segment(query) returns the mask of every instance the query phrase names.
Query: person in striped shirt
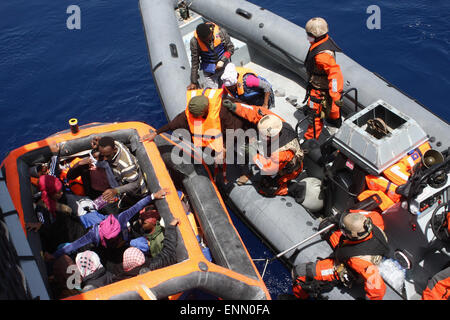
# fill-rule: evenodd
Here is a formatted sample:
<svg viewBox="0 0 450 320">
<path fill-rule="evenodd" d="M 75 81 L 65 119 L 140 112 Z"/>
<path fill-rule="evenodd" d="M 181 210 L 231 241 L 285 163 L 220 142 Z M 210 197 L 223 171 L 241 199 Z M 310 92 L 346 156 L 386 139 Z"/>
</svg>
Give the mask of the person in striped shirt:
<svg viewBox="0 0 450 320">
<path fill-rule="evenodd" d="M 118 187 L 105 190 L 102 195 L 103 199 L 107 201 L 112 201 L 117 196 L 125 194 L 132 199 L 139 199 L 146 195 L 148 191 L 145 180 L 138 163 L 134 156 L 123 143 L 114 140 L 112 137 L 104 136 L 98 142 L 98 147 L 100 154 L 100 160 L 105 160 L 108 162 L 119 185 Z"/>
</svg>

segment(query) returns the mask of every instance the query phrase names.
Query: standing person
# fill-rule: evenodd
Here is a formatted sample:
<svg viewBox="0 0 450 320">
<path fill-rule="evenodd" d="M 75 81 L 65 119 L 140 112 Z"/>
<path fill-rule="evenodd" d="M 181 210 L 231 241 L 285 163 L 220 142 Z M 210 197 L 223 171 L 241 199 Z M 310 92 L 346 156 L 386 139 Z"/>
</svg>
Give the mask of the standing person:
<svg viewBox="0 0 450 320">
<path fill-rule="evenodd" d="M 241 102 L 252 105 L 261 106 L 269 109 L 274 107 L 275 100 L 271 84 L 267 80 L 262 77 L 257 75 L 253 70 L 242 67 L 237 67 L 232 63 L 228 63 L 221 78 L 226 93 L 238 102 Z"/>
<path fill-rule="evenodd" d="M 188 90 L 199 89 L 200 87 L 198 81 L 198 69 L 203 70 L 206 82 L 204 87 L 215 89 L 219 88 L 220 77 L 222 74 L 226 65 L 230 60 L 231 55 L 234 53 L 234 46 L 228 34 L 224 29 L 220 28 L 215 24 L 210 22 L 206 22 L 198 25 L 190 42 L 191 60 L 191 82 L 187 88 Z"/>
<path fill-rule="evenodd" d="M 318 229 L 322 229 L 332 223 L 337 226 L 321 236 L 328 241 L 334 251 L 333 257 L 297 265 L 293 271 L 294 277 L 294 284 L 293 291 L 295 296 L 300 299 L 306 299 L 310 297 L 319 297 L 322 292 L 333 289 L 331 288 L 341 283 L 347 286 L 351 285 L 354 273 L 363 279 L 366 299 L 373 300 L 381 300 L 386 292 L 386 285 L 378 270 L 377 266 L 381 261 L 383 256 L 387 255 L 389 250 L 387 238 L 384 232 L 384 225 L 382 216 L 376 211 L 351 210 L 339 215 L 323 220 Z"/>
<path fill-rule="evenodd" d="M 187 105 L 185 110 L 177 115 L 172 121 L 155 131 L 150 131 L 150 133 L 142 137 L 142 141 L 146 140 L 151 141 L 159 134 L 168 131 L 173 131 L 177 129 L 184 129 L 190 132 L 194 145 L 199 148 L 207 148 L 211 149 L 211 153 L 217 161 L 216 163 L 222 163 L 225 158 L 225 144 L 224 137 L 226 137 L 226 130 L 230 129 L 234 130 L 243 129 L 247 126 L 248 122 L 232 113 L 227 108 L 223 106 L 223 89 L 202 89 L 198 90 L 191 90 L 187 91 Z"/>
<path fill-rule="evenodd" d="M 323 119 L 326 118 L 329 124 L 336 127 L 340 127 L 342 121 L 340 109 L 343 105 L 342 98 L 342 94 L 344 82 L 341 70 L 335 59 L 335 52 L 343 52 L 336 44 L 328 34 L 328 24 L 323 18 L 317 17 L 309 20 L 305 27 L 308 39 L 311 45 L 305 60 L 305 65 L 309 76 L 306 96 L 304 102 L 308 101 L 306 111 L 313 120 L 304 135 L 304 139 L 318 139 L 323 128 Z"/>
</svg>

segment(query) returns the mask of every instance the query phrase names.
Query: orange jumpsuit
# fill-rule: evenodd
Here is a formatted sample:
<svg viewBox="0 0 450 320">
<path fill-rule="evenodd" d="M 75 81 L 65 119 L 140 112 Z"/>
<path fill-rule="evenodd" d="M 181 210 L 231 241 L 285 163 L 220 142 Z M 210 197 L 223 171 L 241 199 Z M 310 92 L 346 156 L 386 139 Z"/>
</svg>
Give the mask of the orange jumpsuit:
<svg viewBox="0 0 450 320">
<path fill-rule="evenodd" d="M 335 101 L 340 100 L 342 94 L 344 83 L 343 76 L 340 67 L 336 62 L 335 58 L 329 50 L 319 52 L 313 57 L 314 61 L 314 68 L 316 72 L 320 71 L 324 73 L 323 77 L 319 75 L 315 76 L 313 71 L 313 75 L 310 80 L 312 87 L 310 91 L 310 96 L 308 100 L 308 107 L 313 110 L 317 116 L 314 121 L 314 125 L 316 130 L 316 139 L 318 138 L 323 128 L 323 122 L 320 117 L 322 110 L 322 106 L 319 100 L 322 100 L 327 93 L 332 100 L 331 109 L 327 117 L 332 120 L 338 120 L 340 117 L 340 108 L 336 105 Z M 311 45 L 309 52 L 312 52 L 317 47 L 325 43 L 330 39 L 328 35 L 325 38 Z M 310 124 L 304 136 L 305 139 L 310 139 L 314 138 L 314 130 L 312 125 Z M 314 81 L 314 75 L 316 79 L 324 78 L 318 82 Z M 328 85 L 324 86 L 327 81 Z"/>
<path fill-rule="evenodd" d="M 348 260 L 344 263 L 362 277 L 364 281 L 364 289 L 366 293 L 366 298 L 373 300 L 381 300 L 386 292 L 386 285 L 378 270 L 377 266 L 370 262 L 357 256 L 348 259 Z M 328 257 L 327 259 L 319 260 L 315 263 L 315 272 L 314 279 L 324 281 L 332 281 L 340 279 L 335 270 L 335 260 Z M 293 288 L 293 292 L 296 297 L 300 299 L 305 299 L 309 296 L 307 292 L 302 289 L 301 282 L 306 281 L 306 275 L 299 274 Z M 358 210 L 351 210 L 351 212 L 359 212 L 364 214 L 372 219 L 373 225 L 378 227 L 379 229 L 384 230 L 384 225 L 382 217 L 378 212 L 373 211 L 369 212 Z M 342 233 L 339 229 L 331 234 L 329 241 L 330 245 L 335 249 L 341 241 Z M 347 240 L 343 240 L 343 245 L 356 245 L 359 243 L 370 240 L 373 236 L 373 231 L 369 236 L 361 240 L 355 241 Z"/>
<path fill-rule="evenodd" d="M 422 300 L 450 300 L 450 267 L 449 267 L 441 271 L 434 276 L 428 283 L 427 288 L 423 291 L 422 296 Z"/>
<path fill-rule="evenodd" d="M 295 152 L 289 149 L 281 151 L 275 151 L 268 157 L 258 153 L 253 160 L 261 170 L 264 176 L 272 176 L 278 173 L 294 160 L 295 156 Z M 274 115 L 280 118 L 284 123 L 283 119 L 266 108 L 244 104 L 236 103 L 236 108 L 235 113 L 239 116 L 255 124 L 257 124 L 261 118 L 267 115 Z M 278 178 L 277 182 L 278 188 L 273 195 L 286 195 L 288 192 L 288 182 L 297 177 L 302 170 L 302 164 L 296 170 L 287 173 Z M 257 190 L 263 194 L 265 193 L 261 190 Z"/>
</svg>

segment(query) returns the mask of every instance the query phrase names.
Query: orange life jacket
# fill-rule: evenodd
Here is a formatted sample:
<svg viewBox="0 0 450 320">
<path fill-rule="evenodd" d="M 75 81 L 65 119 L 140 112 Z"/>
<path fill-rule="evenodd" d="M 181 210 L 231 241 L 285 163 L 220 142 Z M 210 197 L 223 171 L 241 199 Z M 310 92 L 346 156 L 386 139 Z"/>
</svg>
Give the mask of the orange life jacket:
<svg viewBox="0 0 450 320">
<path fill-rule="evenodd" d="M 251 74 L 255 76 L 255 77 L 259 76 L 252 70 L 247 68 L 241 67 L 236 67 L 236 71 L 238 72 L 237 87 L 237 94 L 240 96 L 244 94 L 245 93 L 244 84 L 244 76 L 247 74 Z"/>
<path fill-rule="evenodd" d="M 87 195 L 86 194 L 84 189 L 83 182 L 81 176 L 78 177 L 74 179 L 70 180 L 66 182 L 71 191 L 76 195 L 83 196 Z M 61 172 L 60 174 L 60 178 L 63 182 L 67 180 L 67 174 L 70 169 L 77 163 L 82 160 L 82 158 L 76 157 L 76 158 L 72 160 L 68 167 L 64 168 Z"/>
<path fill-rule="evenodd" d="M 208 23 L 214 26 L 213 30 L 214 46 L 214 47 L 218 47 L 222 42 L 222 41 L 219 34 L 220 29 L 217 25 L 213 23 Z M 196 39 L 198 43 L 201 50 L 206 52 L 210 50 L 209 49 L 207 45 L 202 41 L 200 39 L 198 36 L 196 31 L 194 31 L 194 36 Z"/>
<path fill-rule="evenodd" d="M 378 206 L 383 212 L 395 204 L 383 191 L 371 190 L 365 190 L 358 195 L 357 200 L 362 201 L 376 194 L 377 195 L 381 198 L 381 204 L 380 202 Z"/>
<path fill-rule="evenodd" d="M 220 111 L 222 103 L 222 97 L 223 89 L 207 89 L 201 90 L 187 90 L 187 104 L 185 112 L 192 136 L 193 142 L 196 147 L 209 147 L 217 152 L 223 152 L 223 140 L 220 117 Z M 209 98 L 208 114 L 206 118 L 200 117 L 194 117 L 190 112 L 188 106 L 190 99 L 198 95 L 204 95 Z"/>
<path fill-rule="evenodd" d="M 431 148 L 428 142 L 426 142 L 417 148 L 411 151 L 404 157 L 401 160 L 384 171 L 383 172 L 384 176 L 394 183 L 399 186 L 405 184 L 408 180 L 411 174 L 411 170 L 416 164 L 421 162 L 424 153 Z"/>
<path fill-rule="evenodd" d="M 398 186 L 397 185 L 382 177 L 380 176 L 368 175 L 365 177 L 367 185 L 370 190 L 382 191 L 383 192 L 395 203 L 399 202 L 401 198 L 401 195 L 400 195 L 395 192 Z"/>
</svg>

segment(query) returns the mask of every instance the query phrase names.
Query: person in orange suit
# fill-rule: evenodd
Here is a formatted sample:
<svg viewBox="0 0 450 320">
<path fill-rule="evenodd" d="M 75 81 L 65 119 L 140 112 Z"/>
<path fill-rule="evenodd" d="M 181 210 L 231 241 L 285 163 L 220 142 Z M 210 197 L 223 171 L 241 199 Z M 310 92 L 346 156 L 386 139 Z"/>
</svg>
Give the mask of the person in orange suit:
<svg viewBox="0 0 450 320">
<path fill-rule="evenodd" d="M 443 270 L 438 273 L 430 279 L 425 290 L 423 291 L 422 296 L 422 300 L 450 300 L 450 266 Z"/>
<path fill-rule="evenodd" d="M 305 112 L 311 119 L 307 130 L 304 135 L 304 139 L 318 139 L 323 128 L 323 119 L 326 118 L 329 124 L 336 127 L 340 127 L 342 121 L 340 109 L 343 105 L 342 100 L 342 95 L 344 82 L 342 73 L 340 67 L 336 62 L 335 53 L 342 51 L 328 34 L 328 24 L 323 18 L 317 17 L 309 20 L 305 27 L 307 34 L 308 40 L 311 44 L 305 60 L 305 65 L 309 77 L 306 96 L 304 102 L 308 101 Z"/>
<path fill-rule="evenodd" d="M 261 173 L 261 178 L 256 187 L 259 193 L 268 196 L 284 195 L 288 194 L 288 182 L 297 177 L 302 170 L 303 166 L 303 151 L 298 142 L 296 133 L 290 125 L 274 113 L 261 106 L 254 106 L 241 103 L 235 103 L 230 100 L 225 99 L 223 105 L 237 115 L 245 119 L 251 123 L 257 124 L 258 138 L 261 140 L 263 147 L 256 147 L 252 140 L 248 148 L 248 154 L 251 162 L 258 166 Z M 245 183 L 249 176 L 241 176 L 238 181 L 238 184 Z"/>
<path fill-rule="evenodd" d="M 381 215 L 375 211 L 350 210 L 340 215 L 323 220 L 319 227 L 321 230 L 331 223 L 338 227 L 332 229 L 323 235 L 334 250 L 333 258 L 328 258 L 297 265 L 293 270 L 294 281 L 293 292 L 298 299 L 317 298 L 325 290 L 331 290 L 335 285 L 342 284 L 349 286 L 355 276 L 360 276 L 364 281 L 364 289 L 368 300 L 381 300 L 386 292 L 386 285 L 380 274 L 377 266 L 388 252 L 387 238 L 384 232 L 384 223 Z"/>
</svg>

